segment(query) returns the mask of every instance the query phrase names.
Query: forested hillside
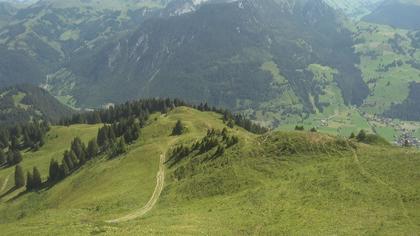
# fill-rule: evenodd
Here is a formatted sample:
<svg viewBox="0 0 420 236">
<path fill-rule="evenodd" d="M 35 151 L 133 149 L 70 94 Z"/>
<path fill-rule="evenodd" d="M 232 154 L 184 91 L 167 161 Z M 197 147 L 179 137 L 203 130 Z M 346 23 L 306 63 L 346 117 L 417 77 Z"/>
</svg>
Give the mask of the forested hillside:
<svg viewBox="0 0 420 236">
<path fill-rule="evenodd" d="M 255 111 L 266 111 L 277 110 L 279 114 L 299 114 L 320 110 L 327 105 L 319 101 L 319 96 L 324 93 L 325 82 L 316 80 L 311 65 L 318 64 L 338 73 L 333 73 L 332 83 L 340 89 L 338 96 L 342 96 L 345 104 L 360 104 L 369 92 L 361 77 L 360 72 L 354 65 L 359 63 L 357 55 L 353 53 L 351 33 L 347 31 L 340 19 L 331 8 L 320 1 L 297 1 L 295 5 L 290 5 L 285 1 L 268 1 L 260 2 L 250 0 L 221 4 L 208 4 L 189 14 L 161 19 L 152 19 L 145 21 L 137 31 L 125 38 L 105 46 L 93 56 L 74 57 L 66 69 L 50 77 L 50 84 L 55 94 L 65 90 L 64 83 L 74 82 L 75 86 L 67 93 L 74 96 L 80 106 L 95 105 L 118 102 L 137 97 L 151 97 L 160 96 L 179 97 L 194 103 L 198 103 L 204 100 L 214 105 L 240 110 L 251 108 Z M 104 92 L 108 93 L 106 97 L 100 96 Z"/>
<path fill-rule="evenodd" d="M 0 86 L 3 87 L 24 82 L 37 85 L 45 81 L 47 75 L 58 70 L 76 53 L 83 51 L 90 51 L 107 41 L 124 33 L 128 30 L 136 28 L 144 19 L 154 14 L 153 9 L 164 7 L 165 1 L 118 1 L 114 0 L 102 1 L 78 1 L 42 0 L 34 4 L 16 9 L 0 15 L 8 18 L 4 20 L 0 19 L 0 24 L 7 19 L 7 24 L 0 28 L 0 43 L 4 49 L 8 49 L 7 53 L 13 55 L 18 54 L 22 57 L 13 56 L 9 57 L 8 65 L 23 65 L 27 69 L 38 72 L 33 75 L 20 72 L 19 81 L 10 80 L 17 75 L 12 73 L 6 74 L 0 66 Z M 6 3 L 1 3 L 1 6 L 10 6 Z M 3 7 L 0 11 L 8 10 Z M 6 66 L 2 62 L 2 67 Z"/>
<path fill-rule="evenodd" d="M 4 125 L 21 123 L 25 123 L 31 121 L 42 120 L 50 122 L 58 122 L 60 118 L 71 115 L 75 111 L 58 101 L 46 91 L 40 88 L 29 85 L 19 85 L 10 87 L 0 90 L 0 124 Z"/>
</svg>

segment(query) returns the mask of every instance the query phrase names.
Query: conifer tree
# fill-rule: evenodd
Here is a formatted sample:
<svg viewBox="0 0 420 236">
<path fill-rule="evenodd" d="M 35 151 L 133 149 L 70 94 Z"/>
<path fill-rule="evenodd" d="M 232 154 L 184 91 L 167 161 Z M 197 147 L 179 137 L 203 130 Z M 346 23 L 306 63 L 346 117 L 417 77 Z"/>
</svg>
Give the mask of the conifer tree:
<svg viewBox="0 0 420 236">
<path fill-rule="evenodd" d="M 34 145 L 33 141 L 31 139 L 26 131 L 25 130 L 23 138 L 24 146 L 27 147 L 32 148 Z"/>
<path fill-rule="evenodd" d="M 0 148 L 0 166 L 5 165 L 7 162 L 6 154 L 4 152 L 2 148 Z"/>
<path fill-rule="evenodd" d="M 356 139 L 360 142 L 362 142 L 366 140 L 367 136 L 366 132 L 363 130 L 361 130 L 357 136 Z"/>
<path fill-rule="evenodd" d="M 58 162 L 53 159 L 50 161 L 49 172 L 49 177 L 48 179 L 50 182 L 54 182 L 59 180 L 60 178 L 60 167 L 58 163 Z"/>
<path fill-rule="evenodd" d="M 32 173 L 33 180 L 32 184 L 33 188 L 37 190 L 41 188 L 42 184 L 42 180 L 41 175 L 38 169 L 36 168 L 38 167 L 34 167 L 33 170 L 33 175 Z"/>
<path fill-rule="evenodd" d="M 22 160 L 22 156 L 20 152 L 21 151 L 15 150 L 13 152 L 13 164 L 19 164 Z"/>
<path fill-rule="evenodd" d="M 2 148 L 2 149 L 7 147 L 9 143 L 9 135 L 5 129 L 1 129 L 3 130 L 0 130 L 0 148 Z"/>
<path fill-rule="evenodd" d="M 118 144 L 117 145 L 117 155 L 119 155 L 127 152 L 126 144 L 125 141 L 124 137 L 121 137 L 119 140 Z"/>
<path fill-rule="evenodd" d="M 88 144 L 87 151 L 88 158 L 91 159 L 97 156 L 97 155 L 99 151 L 99 149 L 96 139 L 92 139 L 94 140 L 90 140 Z"/>
<path fill-rule="evenodd" d="M 15 150 L 19 148 L 19 141 L 17 137 L 16 136 L 12 136 L 11 141 L 11 149 Z"/>
<path fill-rule="evenodd" d="M 69 156 L 73 164 L 73 168 L 75 168 L 77 166 L 81 165 L 81 162 L 80 164 L 78 159 L 79 158 L 77 158 L 75 153 L 71 150 L 69 153 Z"/>
<path fill-rule="evenodd" d="M 74 169 L 75 165 L 74 165 L 73 161 L 70 156 L 70 152 L 69 151 L 65 151 L 64 155 L 63 156 L 63 160 L 66 164 L 69 169 L 70 170 Z"/>
<path fill-rule="evenodd" d="M 25 186 L 25 178 L 23 170 L 21 166 L 19 165 L 18 164 L 15 168 L 15 186 L 18 188 Z"/>
<path fill-rule="evenodd" d="M 233 119 L 229 119 L 227 125 L 229 128 L 234 128 L 235 123 Z"/>
<path fill-rule="evenodd" d="M 109 139 L 111 142 L 115 142 L 116 138 L 116 135 L 114 129 L 112 127 L 108 127 L 108 135 Z"/>
<path fill-rule="evenodd" d="M 104 127 L 100 128 L 98 132 L 97 138 L 97 142 L 100 147 L 103 148 L 108 145 L 108 137 L 106 127 L 105 125 Z"/>
<path fill-rule="evenodd" d="M 223 155 L 225 152 L 225 147 L 223 145 L 219 145 L 216 152 L 216 155 L 219 156 Z"/>
<path fill-rule="evenodd" d="M 8 165 L 10 166 L 14 164 L 14 156 L 12 151 L 10 150 L 9 150 L 6 155 L 7 162 L 7 166 Z"/>
<path fill-rule="evenodd" d="M 173 127 L 172 135 L 182 135 L 184 131 L 185 127 L 184 129 L 184 126 L 180 120 L 178 120 L 174 128 Z"/>
<path fill-rule="evenodd" d="M 59 173 L 60 179 L 64 179 L 65 177 L 69 175 L 70 171 L 68 166 L 67 166 L 66 162 L 63 161 L 59 168 L 60 175 Z"/>
<path fill-rule="evenodd" d="M 73 141 L 71 145 L 71 149 L 75 154 L 79 161 L 80 165 L 83 165 L 86 161 L 86 149 L 80 138 L 76 137 Z"/>
<path fill-rule="evenodd" d="M 26 186 L 27 191 L 29 191 L 33 190 L 33 177 L 31 172 L 30 174 L 29 170 L 27 173 Z"/>
<path fill-rule="evenodd" d="M 127 143 L 131 143 L 134 139 L 132 135 L 133 133 L 132 129 L 130 128 L 132 127 L 128 127 L 127 131 L 124 133 L 124 139 L 125 139 Z"/>
</svg>

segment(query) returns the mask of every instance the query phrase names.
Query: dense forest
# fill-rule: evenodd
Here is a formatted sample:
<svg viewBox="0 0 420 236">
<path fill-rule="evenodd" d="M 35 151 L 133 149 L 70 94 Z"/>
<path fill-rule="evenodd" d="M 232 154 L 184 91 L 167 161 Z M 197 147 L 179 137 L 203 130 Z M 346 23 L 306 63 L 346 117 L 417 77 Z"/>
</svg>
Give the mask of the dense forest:
<svg viewBox="0 0 420 236">
<path fill-rule="evenodd" d="M 408 98 L 400 104 L 394 104 L 389 110 L 384 113 L 385 116 L 398 119 L 416 121 L 420 121 L 420 83 L 417 83 L 413 82 L 410 86 L 410 92 Z"/>
</svg>

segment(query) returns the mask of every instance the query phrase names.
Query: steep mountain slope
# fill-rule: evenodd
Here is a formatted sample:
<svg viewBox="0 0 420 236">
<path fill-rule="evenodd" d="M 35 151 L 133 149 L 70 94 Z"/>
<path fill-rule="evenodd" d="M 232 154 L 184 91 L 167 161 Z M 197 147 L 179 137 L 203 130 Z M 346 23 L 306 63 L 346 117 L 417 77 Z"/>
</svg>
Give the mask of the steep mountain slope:
<svg viewBox="0 0 420 236">
<path fill-rule="evenodd" d="M 373 114 L 390 116 L 401 119 L 420 120 L 417 116 L 415 107 L 410 107 L 416 103 L 415 97 L 418 90 L 416 84 L 420 82 L 420 44 L 420 33 L 400 29 L 396 29 L 389 26 L 360 22 L 357 26 L 355 34 L 357 38 L 356 50 L 361 56 L 361 68 L 363 76 L 371 91 L 369 96 L 361 107 L 363 111 Z M 401 106 L 398 104 L 406 104 Z"/>
<path fill-rule="evenodd" d="M 48 83 L 56 94 L 65 90 L 64 82 L 72 81 L 75 85 L 67 94 L 73 95 L 80 105 L 95 106 L 111 102 L 120 102 L 131 98 L 163 96 L 180 97 L 192 102 L 208 101 L 210 104 L 242 110 L 250 107 L 257 111 L 266 109 L 261 107 L 263 103 L 278 111 L 298 114 L 320 110 L 328 104 L 319 103 L 318 96 L 323 93 L 324 82 L 315 80 L 309 65 L 316 64 L 323 65 L 328 70 L 335 71 L 332 82 L 341 89 L 340 93 L 346 103 L 361 104 L 368 91 L 361 77 L 360 72 L 354 65 L 358 63 L 358 58 L 353 52 L 351 34 L 343 26 L 333 10 L 320 1 L 259 1 L 246 0 L 237 2 L 220 4 L 206 4 L 194 12 L 168 18 L 147 20 L 135 33 L 112 44 L 105 45 L 94 57 L 82 55 L 69 62 L 67 69 L 58 72 L 49 78 Z M 105 98 L 101 96 L 104 92 L 109 95 Z"/>
<path fill-rule="evenodd" d="M 131 235 L 146 234 L 196 235 L 203 234 L 331 234 L 415 234 L 419 229 L 419 154 L 416 150 L 396 148 L 385 145 L 366 145 L 321 134 L 304 132 L 272 133 L 261 136 L 251 134 L 239 128 L 229 129 L 221 120 L 221 115 L 182 107 L 171 111 L 167 115 L 153 114 L 142 130 L 140 140 L 129 146 L 128 154 L 112 159 L 99 157 L 56 185 L 38 192 L 24 192 L 23 188 L 12 190 L 13 180 L 6 181 L 6 188 L 0 192 L 0 225 L 3 235 L 12 235 L 33 233 L 66 235 L 83 234 Z M 71 135 L 83 135 L 84 142 L 92 137 L 99 126 L 78 125 L 67 127 L 52 127 L 45 144 L 38 152 L 26 152 L 22 165 L 26 171 L 37 165 L 45 181 L 49 160 L 55 155 L 43 156 L 40 152 L 61 153 L 72 139 Z M 221 130 L 227 127 L 227 134 L 239 136 L 239 143 L 228 148 L 221 154 L 216 154 L 216 148 L 201 152 L 192 148 L 187 155 L 174 159 L 171 153 L 178 146 L 190 147 L 205 137 L 220 140 L 219 132 L 210 133 L 209 129 Z M 167 157 L 164 189 L 155 207 L 143 217 L 120 223 L 104 223 L 108 220 L 131 214 L 145 205 L 153 192 L 161 154 Z M 183 121 L 187 130 L 182 136 L 172 136 L 171 131 L 178 119 Z M 14 172 L 9 167 L 0 171 L 0 183 Z"/>
<path fill-rule="evenodd" d="M 0 2 L 0 28 L 8 24 L 13 15 L 16 10 L 11 4 L 4 2 Z"/>
<path fill-rule="evenodd" d="M 102 1 L 77 1 L 43 0 L 26 7 L 21 7 L 8 18 L 8 24 L 0 30 L 0 44 L 6 49 L 18 52 L 30 60 L 34 59 L 37 70 L 41 71 L 43 79 L 50 73 L 59 69 L 64 62 L 69 60 L 76 51 L 89 51 L 102 44 L 108 40 L 138 26 L 141 21 L 154 13 L 154 9 L 162 8 L 167 1 L 118 1 L 114 0 Z M 40 81 L 29 76 L 21 76 L 19 80 L 39 86 Z M 5 75 L 0 75 L 2 87 L 17 83 Z M 10 64 L 20 65 L 25 62 L 18 58 L 10 58 Z"/>
<path fill-rule="evenodd" d="M 0 91 L 0 123 L 1 125 L 27 122 L 33 119 L 40 119 L 50 121 L 58 121 L 60 118 L 71 115 L 74 111 L 68 107 L 62 104 L 58 101 L 46 91 L 40 88 L 29 85 L 17 85 L 17 86 L 5 88 Z"/>
<path fill-rule="evenodd" d="M 369 22 L 388 25 L 399 28 L 414 30 L 420 30 L 420 1 L 416 0 L 388 0 L 382 4 L 373 12 L 369 15 L 363 18 L 364 20 Z"/>
<path fill-rule="evenodd" d="M 32 84 L 39 84 L 45 79 L 44 74 L 40 67 L 38 62 L 32 58 L 27 55 L 24 51 L 18 50 L 11 50 L 4 47 L 0 46 L 0 55 L 1 53 L 0 62 L 0 87 L 10 86 L 16 84 L 20 84 L 28 82 Z"/>
<path fill-rule="evenodd" d="M 325 0 L 325 2 L 334 8 L 342 11 L 346 13 L 349 17 L 359 19 L 359 18 L 369 14 L 381 3 L 385 0 Z"/>
<path fill-rule="evenodd" d="M 42 0 L 38 1 L 28 1 L 24 3 L 14 4 L 7 2 L 0 2 L 0 47 L 10 50 L 9 54 L 21 54 L 25 59 L 13 57 L 8 60 L 9 64 L 22 68 L 27 68 L 26 60 L 32 60 L 37 63 L 30 64 L 30 68 L 34 68 L 40 72 L 43 80 L 51 73 L 56 72 L 77 53 L 91 54 L 99 47 L 113 39 L 121 36 L 132 30 L 137 29 L 141 22 L 150 17 L 166 16 L 183 14 L 194 10 L 201 4 L 208 1 L 176 0 L 122 0 L 86 1 L 74 0 L 70 1 L 54 0 Z M 38 85 L 42 82 L 39 79 L 26 75 L 19 76 L 19 82 L 12 79 L 16 75 L 12 74 L 0 74 L 0 88 L 23 82 Z"/>
</svg>

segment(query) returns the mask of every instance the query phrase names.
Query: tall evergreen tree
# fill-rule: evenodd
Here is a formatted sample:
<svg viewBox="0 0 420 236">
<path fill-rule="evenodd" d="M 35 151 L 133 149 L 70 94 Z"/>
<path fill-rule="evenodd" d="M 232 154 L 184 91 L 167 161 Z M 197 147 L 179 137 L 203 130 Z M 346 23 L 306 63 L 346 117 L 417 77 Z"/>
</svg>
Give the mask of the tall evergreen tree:
<svg viewBox="0 0 420 236">
<path fill-rule="evenodd" d="M 4 129 L 1 129 L 0 132 L 0 148 L 3 148 L 1 149 L 8 147 L 9 141 L 9 136 L 8 132 Z"/>
<path fill-rule="evenodd" d="M 22 156 L 19 150 L 14 150 L 13 153 L 13 164 L 17 164 L 21 162 L 22 160 Z"/>
<path fill-rule="evenodd" d="M 36 168 L 38 167 L 34 167 L 33 170 L 33 175 L 32 173 L 33 181 L 33 188 L 37 190 L 41 188 L 42 184 L 42 180 L 41 175 L 38 169 Z"/>
<path fill-rule="evenodd" d="M 21 166 L 19 165 L 18 164 L 15 168 L 15 186 L 18 188 L 25 186 L 25 178 L 23 170 Z"/>
<path fill-rule="evenodd" d="M 58 163 L 58 162 L 53 159 L 50 161 L 49 172 L 49 177 L 48 179 L 50 182 L 54 182 L 59 180 L 60 178 L 60 167 Z"/>
<path fill-rule="evenodd" d="M 17 136 L 12 136 L 11 141 L 11 149 L 16 150 L 19 148 L 19 141 Z"/>
<path fill-rule="evenodd" d="M 119 140 L 118 145 L 117 144 L 119 154 L 122 154 L 127 152 L 126 142 L 124 138 L 125 137 L 121 137 Z"/>
<path fill-rule="evenodd" d="M 97 156 L 97 155 L 99 151 L 99 149 L 96 139 L 92 139 L 94 140 L 90 140 L 88 144 L 87 151 L 88 158 L 91 159 Z"/>
<path fill-rule="evenodd" d="M 116 135 L 114 129 L 112 127 L 108 127 L 108 133 L 109 131 L 108 135 L 109 139 L 111 142 L 115 142 L 116 138 Z"/>
<path fill-rule="evenodd" d="M 185 127 L 184 129 L 184 126 L 180 120 L 178 120 L 174 128 L 173 127 L 172 135 L 182 135 L 184 131 Z"/>
<path fill-rule="evenodd" d="M 29 191 L 33 190 L 34 186 L 33 188 L 33 178 L 32 173 L 28 171 L 27 173 L 26 186 L 27 191 Z"/>
<path fill-rule="evenodd" d="M 360 142 L 362 142 L 366 140 L 367 136 L 366 132 L 363 130 L 362 129 L 356 137 L 356 139 Z"/>
<path fill-rule="evenodd" d="M 82 142 L 80 138 L 76 137 L 73 141 L 71 145 L 71 149 L 76 155 L 78 159 L 80 164 L 83 165 L 86 161 L 86 148 L 84 144 Z"/>
<path fill-rule="evenodd" d="M 23 140 L 25 148 L 26 147 L 32 148 L 34 146 L 34 142 L 31 139 L 26 131 L 24 131 Z"/>
<path fill-rule="evenodd" d="M 69 170 L 73 170 L 75 166 L 75 165 L 70 155 L 70 152 L 69 151 L 65 151 L 63 160 L 66 164 Z"/>
<path fill-rule="evenodd" d="M 66 162 L 63 161 L 61 165 L 60 166 L 59 173 L 60 171 L 59 177 L 60 175 L 60 179 L 64 179 L 65 177 L 69 175 L 70 171 L 68 166 L 67 166 Z"/>
<path fill-rule="evenodd" d="M 101 128 L 100 128 L 98 132 L 97 138 L 97 142 L 100 147 L 103 148 L 108 145 L 109 141 L 108 140 L 108 136 L 106 126 L 105 126 Z"/>
<path fill-rule="evenodd" d="M 5 165 L 7 162 L 6 154 L 4 152 L 2 148 L 0 148 L 0 166 Z"/>
<path fill-rule="evenodd" d="M 71 160 L 73 163 L 73 168 L 75 168 L 77 166 L 81 165 L 81 162 L 80 164 L 78 159 L 79 158 L 77 158 L 75 153 L 71 150 L 69 153 L 69 156 Z"/>
<path fill-rule="evenodd" d="M 7 165 L 12 166 L 14 163 L 14 158 L 13 151 L 11 150 L 9 150 L 6 155 L 7 163 Z"/>
</svg>

